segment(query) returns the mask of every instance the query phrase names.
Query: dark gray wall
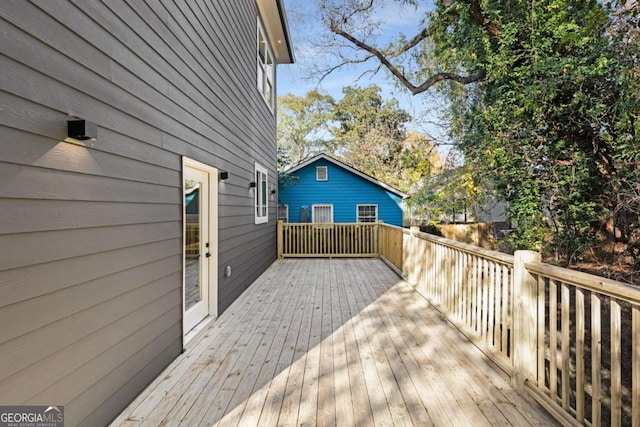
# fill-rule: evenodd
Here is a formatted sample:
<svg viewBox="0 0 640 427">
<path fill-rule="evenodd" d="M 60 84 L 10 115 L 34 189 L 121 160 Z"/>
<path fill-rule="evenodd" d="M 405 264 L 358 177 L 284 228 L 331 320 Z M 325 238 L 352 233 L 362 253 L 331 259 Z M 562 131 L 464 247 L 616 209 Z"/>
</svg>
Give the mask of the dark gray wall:
<svg viewBox="0 0 640 427">
<path fill-rule="evenodd" d="M 219 186 L 219 297 L 221 313 L 276 258 L 275 202 L 269 203 L 270 221 L 264 225 L 254 226 L 253 194 L 249 189 L 256 160 L 268 168 L 271 180 L 276 178 L 275 118 L 256 89 L 256 0 L 122 1 L 45 1 L 3 0 L 0 4 L 0 404 L 65 404 L 66 425 L 105 425 L 181 351 L 182 220 L 181 159 L 182 154 L 230 173 L 230 178 Z M 84 144 L 65 139 L 67 116 L 73 115 L 98 123 L 98 140 Z M 232 265 L 232 278 L 222 276 L 226 265 Z"/>
</svg>

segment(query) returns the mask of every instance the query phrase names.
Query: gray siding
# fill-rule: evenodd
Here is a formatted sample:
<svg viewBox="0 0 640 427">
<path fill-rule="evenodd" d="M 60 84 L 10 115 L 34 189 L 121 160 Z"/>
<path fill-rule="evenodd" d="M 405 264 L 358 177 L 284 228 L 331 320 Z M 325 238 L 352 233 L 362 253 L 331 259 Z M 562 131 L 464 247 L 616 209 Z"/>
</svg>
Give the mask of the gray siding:
<svg viewBox="0 0 640 427">
<path fill-rule="evenodd" d="M 253 193 L 248 186 L 254 179 L 254 160 L 267 167 L 271 183 L 276 179 L 275 118 L 256 89 L 255 39 L 257 10 L 255 0 L 123 1 L 45 1 L 3 0 L 0 4 L 0 403 L 5 404 L 65 404 L 66 425 L 101 425 L 107 423 L 182 351 L 182 155 L 229 172 L 230 178 L 219 185 L 219 313 L 229 306 L 275 258 L 275 200 L 269 205 L 270 221 L 263 225 L 254 225 Z M 98 141 L 83 143 L 66 140 L 66 121 L 70 114 L 98 123 Z M 228 264 L 234 269 L 231 278 L 222 276 Z"/>
</svg>

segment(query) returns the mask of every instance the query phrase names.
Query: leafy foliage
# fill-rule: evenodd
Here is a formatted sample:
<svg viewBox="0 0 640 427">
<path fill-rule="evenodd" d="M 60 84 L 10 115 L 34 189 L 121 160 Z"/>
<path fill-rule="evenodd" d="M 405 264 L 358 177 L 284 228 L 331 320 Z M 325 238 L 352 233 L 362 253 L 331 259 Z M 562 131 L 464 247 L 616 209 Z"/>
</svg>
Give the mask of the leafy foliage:
<svg viewBox="0 0 640 427">
<path fill-rule="evenodd" d="M 402 174 L 401 158 L 403 151 L 403 142 L 405 134 L 404 124 L 410 120 L 409 114 L 400 108 L 396 99 L 383 101 L 379 87 L 372 85 L 366 88 L 348 87 L 343 88 L 343 97 L 336 105 L 334 111 L 334 118 L 336 125 L 332 129 L 336 144 L 336 153 L 346 162 L 365 172 L 394 186 L 398 187 L 402 186 L 401 178 Z"/>
<path fill-rule="evenodd" d="M 419 186 L 407 202 L 408 207 L 411 211 L 412 217 L 420 218 L 432 225 L 444 222 L 457 222 L 462 215 L 464 222 L 473 218 L 466 218 L 469 214 L 476 216 L 476 207 L 482 200 L 482 192 L 475 182 L 472 171 L 467 166 L 445 169 L 421 181 Z"/>
<path fill-rule="evenodd" d="M 289 95 L 280 98 L 281 106 L 279 126 L 279 152 L 280 171 L 320 152 L 325 152 L 343 161 L 359 170 L 401 190 L 407 191 L 414 184 L 430 174 L 439 163 L 439 158 L 434 150 L 434 145 L 429 138 L 414 131 L 407 133 L 403 126 L 411 119 L 410 115 L 399 107 L 397 100 L 393 99 L 386 101 L 382 99 L 379 87 L 372 85 L 364 88 L 345 86 L 342 99 L 336 101 L 327 95 L 322 95 L 315 91 L 310 92 L 304 97 Z"/>
<path fill-rule="evenodd" d="M 303 97 L 298 97 L 290 94 L 278 97 L 278 170 L 283 170 L 304 160 L 324 150 L 327 143 L 327 126 L 332 117 L 335 101 L 331 96 L 320 94 L 317 90 L 312 90 Z"/>
<path fill-rule="evenodd" d="M 508 8 L 496 1 L 492 16 L 498 21 L 502 36 L 498 43 L 485 33 L 483 42 L 465 48 L 468 57 L 482 58 L 488 77 L 473 90 L 475 96 L 465 99 L 453 91 L 449 93 L 455 105 L 451 112 L 460 125 L 453 131 L 469 163 L 495 182 L 500 196 L 509 201 L 511 218 L 517 226 L 511 237 L 515 248 L 543 249 L 550 255 L 572 262 L 578 260 L 595 241 L 595 223 L 607 208 L 600 203 L 609 182 L 620 172 L 620 164 L 614 160 L 621 141 L 638 137 L 622 116 L 620 101 L 626 98 L 629 83 L 624 77 L 629 65 L 617 53 L 610 34 L 612 12 L 596 1 L 553 0 L 545 2 L 509 2 Z M 467 61 L 468 66 L 476 66 L 476 61 Z"/>
<path fill-rule="evenodd" d="M 330 42 L 340 49 L 339 64 L 327 70 L 349 63 L 376 61 L 413 94 L 434 89 L 448 100 L 450 108 L 445 118 L 451 124 L 450 135 L 464 155 L 477 187 L 495 189 L 497 197 L 509 202 L 509 214 L 515 228 L 511 237 L 513 249 L 536 249 L 569 263 L 579 260 L 596 242 L 601 224 L 612 222 L 609 234 L 627 241 L 630 251 L 640 252 L 639 166 L 640 160 L 640 53 L 640 8 L 635 0 L 544 0 L 440 0 L 433 2 L 414 0 L 353 0 L 342 2 L 320 0 L 325 22 L 333 37 Z M 375 19 L 377 11 L 389 4 L 414 6 L 421 13 L 422 29 L 413 37 L 401 35 L 389 43 L 375 44 L 382 23 Z M 345 55 L 345 45 L 358 48 L 351 61 Z M 435 203 L 437 193 L 431 192 L 423 203 Z"/>
</svg>

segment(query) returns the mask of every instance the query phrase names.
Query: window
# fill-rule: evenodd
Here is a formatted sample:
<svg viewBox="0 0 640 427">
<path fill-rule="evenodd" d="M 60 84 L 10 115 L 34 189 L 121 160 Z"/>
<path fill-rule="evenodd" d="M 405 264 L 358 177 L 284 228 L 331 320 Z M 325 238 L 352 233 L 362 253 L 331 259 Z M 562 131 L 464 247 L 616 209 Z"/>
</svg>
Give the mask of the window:
<svg viewBox="0 0 640 427">
<path fill-rule="evenodd" d="M 377 205 L 367 205 L 361 204 L 363 205 L 357 205 L 357 222 L 361 223 L 362 222 L 377 222 L 378 218 L 377 217 Z"/>
<path fill-rule="evenodd" d="M 267 223 L 268 219 L 268 201 L 267 190 L 268 178 L 266 169 L 257 163 L 255 163 L 255 180 L 256 184 L 255 191 L 255 224 Z"/>
<path fill-rule="evenodd" d="M 313 205 L 312 218 L 313 223 L 333 223 L 333 205 L 327 204 L 319 204 L 317 205 Z"/>
<path fill-rule="evenodd" d="M 316 180 L 319 181 L 327 181 L 328 179 L 328 171 L 327 166 L 317 166 L 316 169 Z"/>
<path fill-rule="evenodd" d="M 274 103 L 275 97 L 274 93 L 275 71 L 274 55 L 273 54 L 267 37 L 259 18 L 258 17 L 257 28 L 257 87 L 272 112 L 274 109 Z"/>
<path fill-rule="evenodd" d="M 288 222 L 288 205 L 284 204 L 280 204 L 278 205 L 277 216 L 277 220 L 279 221 Z"/>
</svg>

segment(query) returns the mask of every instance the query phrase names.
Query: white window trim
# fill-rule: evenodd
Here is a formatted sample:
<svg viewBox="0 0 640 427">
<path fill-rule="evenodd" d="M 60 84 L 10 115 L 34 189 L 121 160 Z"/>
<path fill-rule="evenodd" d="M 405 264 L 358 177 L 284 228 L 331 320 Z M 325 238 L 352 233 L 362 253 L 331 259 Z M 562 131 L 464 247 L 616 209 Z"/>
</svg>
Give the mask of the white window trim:
<svg viewBox="0 0 640 427">
<path fill-rule="evenodd" d="M 282 220 L 284 222 L 289 222 L 289 208 L 288 204 L 278 204 L 278 220 Z M 281 219 L 280 214 L 279 216 L 280 208 L 283 207 L 284 207 L 286 213 L 284 219 Z"/>
<path fill-rule="evenodd" d="M 268 172 L 266 168 L 256 162 L 254 170 L 254 175 L 256 186 L 254 189 L 254 206 L 255 224 L 262 224 L 268 222 L 268 206 L 269 198 L 267 193 L 268 191 Z M 259 179 L 259 174 L 264 174 L 265 185 L 263 186 L 260 177 Z"/>
<path fill-rule="evenodd" d="M 328 181 L 328 167 L 326 166 L 317 166 L 316 169 L 316 180 L 319 181 Z M 320 170 L 324 170 L 324 178 L 321 178 L 320 174 Z"/>
<path fill-rule="evenodd" d="M 318 221 L 316 221 L 315 214 L 315 208 L 318 207 L 329 207 L 330 209 L 330 219 L 329 223 L 333 223 L 334 221 L 334 213 L 333 204 L 313 204 L 312 207 L 312 214 L 311 212 L 312 218 L 312 223 L 318 223 Z"/>
<path fill-rule="evenodd" d="M 257 88 L 271 112 L 275 112 L 275 57 L 271 48 L 270 41 L 262 23 L 260 17 L 257 17 L 257 24 L 256 47 L 256 64 Z M 260 56 L 260 44 L 262 39 L 265 44 L 265 57 L 263 61 Z M 270 62 L 271 67 L 267 66 Z M 271 89 L 269 92 L 269 86 Z"/>
<path fill-rule="evenodd" d="M 356 207 L 356 222 L 359 223 L 363 221 L 360 221 L 359 208 L 362 207 L 369 207 L 374 206 L 375 208 L 375 218 L 374 222 L 378 222 L 378 205 L 376 204 L 357 204 Z"/>
</svg>

